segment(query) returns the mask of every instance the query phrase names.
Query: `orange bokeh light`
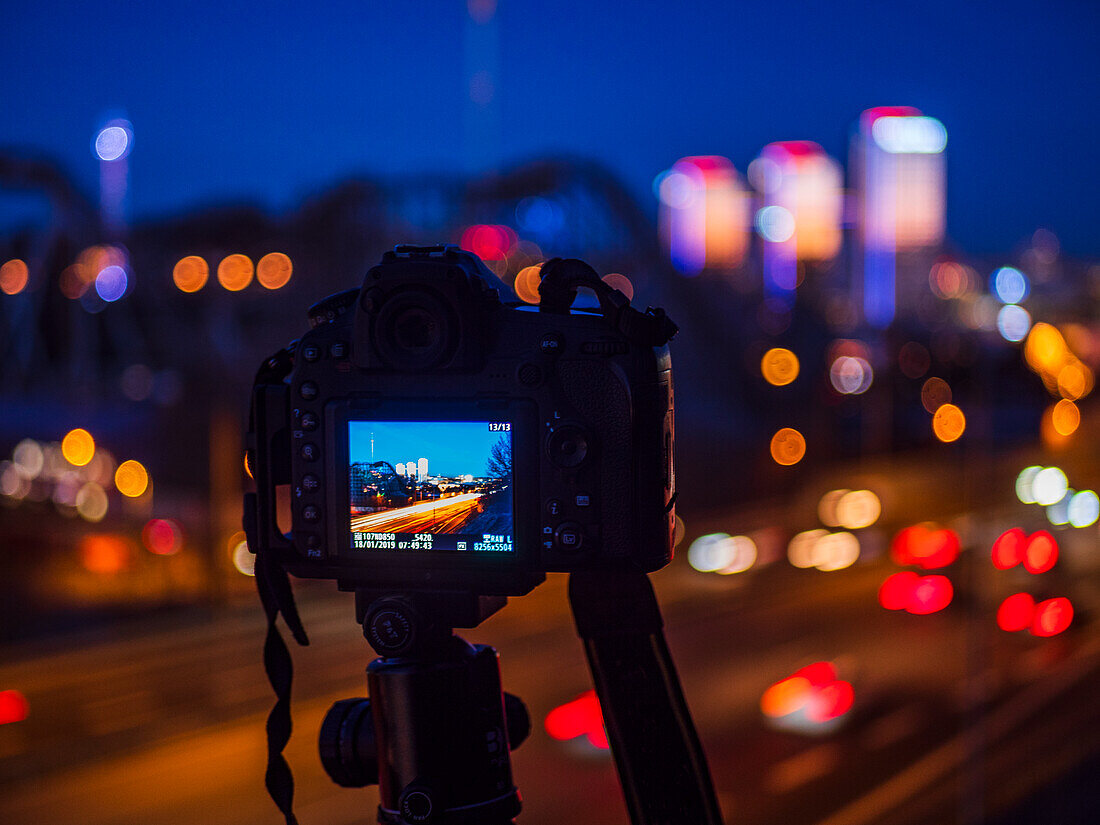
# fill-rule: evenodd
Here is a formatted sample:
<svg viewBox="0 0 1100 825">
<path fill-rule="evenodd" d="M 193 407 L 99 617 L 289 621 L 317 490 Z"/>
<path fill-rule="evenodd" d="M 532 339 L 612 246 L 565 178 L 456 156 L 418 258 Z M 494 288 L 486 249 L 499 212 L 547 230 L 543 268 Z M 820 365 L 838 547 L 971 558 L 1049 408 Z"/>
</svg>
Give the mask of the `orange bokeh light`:
<svg viewBox="0 0 1100 825">
<path fill-rule="evenodd" d="M 936 437 L 942 442 L 949 443 L 958 440 L 964 432 L 966 427 L 966 421 L 964 413 L 955 404 L 945 403 L 936 409 L 933 419 L 933 430 Z"/>
<path fill-rule="evenodd" d="M 292 275 L 293 267 L 291 260 L 286 254 L 279 252 L 272 252 L 263 256 L 258 263 L 256 269 L 256 276 L 259 283 L 266 288 L 272 290 L 279 289 L 288 283 Z"/>
<path fill-rule="evenodd" d="M 199 256 L 191 255 L 180 259 L 173 268 L 173 280 L 178 289 L 186 293 L 192 293 L 201 290 L 207 282 L 209 275 L 209 268 L 205 259 Z"/>
<path fill-rule="evenodd" d="M 779 464 L 783 466 L 790 466 L 798 463 L 804 457 L 806 450 L 806 443 L 802 433 L 792 428 L 783 428 L 775 433 L 770 444 L 771 457 Z"/>
<path fill-rule="evenodd" d="M 86 536 L 81 540 L 80 551 L 81 559 L 84 566 L 90 572 L 107 575 L 119 573 L 128 567 L 131 559 L 130 546 L 122 537 L 112 535 L 99 534 Z"/>
<path fill-rule="evenodd" d="M 518 297 L 523 301 L 530 304 L 538 304 L 541 299 L 539 288 L 541 281 L 541 264 L 524 267 L 517 275 L 513 286 Z"/>
<path fill-rule="evenodd" d="M 249 285 L 253 277 L 253 263 L 247 255 L 236 253 L 226 257 L 218 264 L 217 277 L 219 282 L 226 290 L 235 292 L 242 290 Z"/>
<path fill-rule="evenodd" d="M 15 295 L 22 291 L 27 285 L 29 278 L 29 270 L 27 265 L 22 259 L 12 259 L 5 262 L 0 268 L 0 290 L 8 295 Z"/>
</svg>

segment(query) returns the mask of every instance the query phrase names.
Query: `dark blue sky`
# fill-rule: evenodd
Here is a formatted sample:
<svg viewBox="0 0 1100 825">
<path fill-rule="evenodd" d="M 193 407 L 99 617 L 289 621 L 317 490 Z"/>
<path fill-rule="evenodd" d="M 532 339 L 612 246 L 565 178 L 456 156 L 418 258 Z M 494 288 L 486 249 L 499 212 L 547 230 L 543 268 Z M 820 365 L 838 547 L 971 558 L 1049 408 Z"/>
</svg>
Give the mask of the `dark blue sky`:
<svg viewBox="0 0 1100 825">
<path fill-rule="evenodd" d="M 399 177 L 405 173 L 471 171 L 555 152 L 591 156 L 608 164 L 652 210 L 651 179 L 682 155 L 725 154 L 741 169 L 771 140 L 811 139 L 846 163 L 848 132 L 862 109 L 877 105 L 913 105 L 943 121 L 948 131 L 949 234 L 964 252 L 1005 252 L 1045 225 L 1076 255 L 1100 255 L 1097 138 L 1100 131 L 1100 8 L 1091 0 L 888 3 L 609 2 L 605 0 L 501 0 L 489 26 L 471 24 L 464 2 L 334 2 L 316 5 L 252 0 L 70 3 L 65 0 L 7 3 L 0 33 L 0 146 L 32 149 L 59 158 L 91 193 L 98 175 L 88 147 L 94 130 L 112 112 L 125 112 L 137 133 L 131 168 L 131 215 L 138 219 L 217 201 L 248 200 L 279 210 L 353 172 Z M 469 101 L 469 79 L 482 70 L 493 79 L 492 103 L 481 110 Z M 9 227 L 20 202 L 0 192 L 0 233 Z"/>
<path fill-rule="evenodd" d="M 389 461 L 393 465 L 416 462 L 424 456 L 429 459 L 428 474 L 452 477 L 469 474 L 478 477 L 487 475 L 486 463 L 492 446 L 502 438 L 509 438 L 508 433 L 490 432 L 486 422 L 349 422 L 349 453 L 351 462 Z M 374 459 L 370 458 L 372 433 L 374 442 Z"/>
</svg>

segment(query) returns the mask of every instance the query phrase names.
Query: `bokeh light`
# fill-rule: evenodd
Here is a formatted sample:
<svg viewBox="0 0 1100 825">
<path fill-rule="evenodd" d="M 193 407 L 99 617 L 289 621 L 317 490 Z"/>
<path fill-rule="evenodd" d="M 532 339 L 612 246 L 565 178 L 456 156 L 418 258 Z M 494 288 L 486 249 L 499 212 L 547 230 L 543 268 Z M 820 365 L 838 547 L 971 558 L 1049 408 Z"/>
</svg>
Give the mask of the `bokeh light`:
<svg viewBox="0 0 1100 825">
<path fill-rule="evenodd" d="M 891 556 L 898 565 L 915 565 L 925 569 L 934 569 L 950 565 L 957 559 L 960 549 L 959 535 L 952 530 L 940 527 L 931 521 L 904 528 L 897 534 L 891 544 Z"/>
<path fill-rule="evenodd" d="M 1032 479 L 1031 492 L 1034 502 L 1044 506 L 1049 506 L 1061 500 L 1068 490 L 1068 480 L 1064 472 L 1059 467 L 1047 467 L 1040 470 Z"/>
<path fill-rule="evenodd" d="M 17 471 L 24 477 L 30 480 L 37 478 L 43 471 L 45 463 L 45 454 L 40 444 L 32 439 L 22 439 L 12 451 L 12 460 Z"/>
<path fill-rule="evenodd" d="M 109 303 L 116 302 L 124 296 L 129 286 L 129 278 L 125 268 L 116 264 L 112 264 L 103 268 L 96 276 L 94 283 L 97 294 L 105 301 Z"/>
<path fill-rule="evenodd" d="M 1074 609 L 1070 599 L 1063 597 L 1056 597 L 1039 602 L 1035 606 L 1031 629 L 1031 633 L 1038 637 L 1050 637 L 1065 631 L 1071 625 L 1074 615 Z"/>
<path fill-rule="evenodd" d="M 523 301 L 529 304 L 538 304 L 541 299 L 539 288 L 541 281 L 541 264 L 526 266 L 518 272 L 513 287 L 518 297 Z"/>
<path fill-rule="evenodd" d="M 460 241 L 460 248 L 474 253 L 484 261 L 503 261 L 518 239 L 515 232 L 509 227 L 501 225 L 474 225 L 467 228 L 462 234 Z"/>
<path fill-rule="evenodd" d="M 125 158 L 129 153 L 132 147 L 132 130 L 129 123 L 122 121 L 113 121 L 98 131 L 95 137 L 93 148 L 94 153 L 100 160 L 110 162 Z"/>
<path fill-rule="evenodd" d="M 917 615 L 925 615 L 941 611 L 950 604 L 953 598 L 953 585 L 947 577 L 942 575 L 921 576 L 914 586 L 906 610 L 910 613 Z"/>
<path fill-rule="evenodd" d="M 1022 503 L 1029 504 L 1037 503 L 1033 491 L 1034 480 L 1043 468 L 1037 465 L 1033 465 L 1023 469 L 1018 476 L 1015 485 L 1015 490 L 1017 497 Z"/>
<path fill-rule="evenodd" d="M 788 544 L 788 559 L 792 566 L 803 569 L 815 567 L 814 548 L 819 540 L 828 535 L 828 531 L 821 528 L 797 533 Z"/>
<path fill-rule="evenodd" d="M 234 567 L 242 574 L 248 576 L 255 576 L 255 555 L 249 550 L 246 539 L 242 538 L 231 548 L 231 557 Z"/>
<path fill-rule="evenodd" d="M 1046 572 L 1053 568 L 1057 562 L 1059 555 L 1058 543 L 1048 531 L 1039 531 L 1029 536 L 1025 544 L 1022 561 L 1025 568 L 1029 573 L 1038 574 Z"/>
<path fill-rule="evenodd" d="M 1082 528 L 1095 524 L 1100 516 L 1100 498 L 1093 490 L 1085 490 L 1075 494 L 1071 499 L 1068 505 L 1068 521 L 1073 527 Z"/>
<path fill-rule="evenodd" d="M 219 264 L 217 270 L 217 278 L 219 282 L 226 290 L 234 292 L 242 290 L 248 286 L 253 277 L 253 263 L 247 255 L 237 253 L 226 256 Z"/>
<path fill-rule="evenodd" d="M 790 466 L 798 463 L 804 457 L 806 450 L 806 443 L 804 437 L 799 431 L 792 428 L 782 428 L 772 437 L 770 445 L 770 452 L 774 461 L 783 466 Z"/>
<path fill-rule="evenodd" d="M 840 526 L 840 522 L 837 514 L 837 506 L 840 500 L 850 491 L 847 488 L 832 490 L 824 494 L 819 501 L 817 509 L 818 517 L 822 523 L 830 527 Z"/>
<path fill-rule="evenodd" d="M 1032 625 L 1035 612 L 1035 600 L 1029 593 L 1020 592 L 1011 595 L 1004 599 L 998 608 L 996 616 L 996 621 L 999 628 L 1008 632 L 1015 632 L 1027 629 Z"/>
<path fill-rule="evenodd" d="M 992 276 L 992 291 L 1001 302 L 1007 304 L 1018 304 L 1027 297 L 1030 287 L 1027 277 L 1019 270 L 1012 267 L 1000 267 Z"/>
<path fill-rule="evenodd" d="M 67 433 L 64 437 L 61 444 L 62 453 L 67 461 L 75 466 L 83 466 L 88 464 L 92 459 L 95 453 L 95 445 L 94 440 L 88 431 L 81 428 L 76 428 Z"/>
<path fill-rule="evenodd" d="M 550 737 L 559 741 L 565 741 L 583 736 L 594 746 L 601 749 L 608 749 L 608 743 L 604 725 L 601 706 L 594 690 L 588 690 L 575 699 L 553 709 L 546 717 L 544 723 L 545 730 Z"/>
<path fill-rule="evenodd" d="M 911 595 L 920 578 L 917 573 L 910 571 L 900 571 L 889 576 L 879 588 L 878 599 L 881 606 L 889 610 L 905 610 L 910 601 Z"/>
<path fill-rule="evenodd" d="M 933 417 L 933 432 L 940 441 L 948 443 L 958 440 L 964 433 L 966 426 L 965 416 L 959 407 L 953 404 L 943 404 L 936 411 Z"/>
<path fill-rule="evenodd" d="M 75 504 L 77 511 L 81 517 L 90 522 L 99 522 L 107 515 L 109 505 L 107 496 L 102 486 L 95 482 L 89 481 L 82 485 L 75 498 Z"/>
<path fill-rule="evenodd" d="M 156 555 L 173 555 L 181 549 L 183 543 L 182 530 L 178 522 L 172 519 L 164 519 L 156 518 L 147 522 L 142 531 L 142 541 L 147 550 Z"/>
<path fill-rule="evenodd" d="M 861 357 L 849 356 L 840 356 L 834 360 L 830 368 L 830 381 L 835 390 L 842 394 L 862 394 L 870 388 L 873 380 L 873 371 L 868 361 Z"/>
<path fill-rule="evenodd" d="M 1021 341 L 1026 337 L 1031 325 L 1031 317 L 1027 310 L 1014 304 L 1007 304 L 998 312 L 996 324 L 999 333 L 1006 341 L 1014 343 Z"/>
<path fill-rule="evenodd" d="M 839 525 L 851 530 L 869 527 L 877 521 L 881 513 L 881 501 L 873 491 L 864 489 L 852 491 L 845 494 L 837 501 L 836 510 L 836 518 Z"/>
<path fill-rule="evenodd" d="M 992 563 L 997 569 L 1004 570 L 1010 569 L 1022 562 L 1026 540 L 1026 536 L 1023 530 L 1017 527 L 1007 530 L 996 539 L 992 547 L 991 554 Z"/>
<path fill-rule="evenodd" d="M 934 414 L 942 406 L 952 401 L 952 391 L 946 381 L 938 377 L 931 377 L 924 382 L 921 391 L 922 404 L 927 411 Z"/>
<path fill-rule="evenodd" d="M 0 725 L 23 721 L 29 716 L 29 703 L 20 691 L 12 689 L 0 690 Z"/>
<path fill-rule="evenodd" d="M 799 374 L 799 362 L 797 356 L 788 349 L 780 348 L 772 348 L 767 351 L 761 360 L 761 369 L 764 379 L 770 384 L 776 386 L 784 386 L 793 382 Z"/>
<path fill-rule="evenodd" d="M 1059 435 L 1066 436 L 1072 435 L 1078 428 L 1081 418 L 1080 411 L 1074 402 L 1063 398 L 1054 404 L 1050 412 L 1052 426 Z"/>
<path fill-rule="evenodd" d="M 853 534 L 846 532 L 828 533 L 822 537 L 814 544 L 813 551 L 814 567 L 824 572 L 831 572 L 841 570 L 851 566 L 859 558 L 860 552 L 859 540 Z"/>
<path fill-rule="evenodd" d="M 88 571 L 99 574 L 108 575 L 119 573 L 128 567 L 131 561 L 131 548 L 128 542 L 120 536 L 108 534 L 94 534 L 83 537 L 80 544 L 80 555 L 82 564 Z"/>
<path fill-rule="evenodd" d="M 621 292 L 626 296 L 628 300 L 633 300 L 634 294 L 634 286 L 630 279 L 626 276 L 619 273 L 610 273 L 602 277 L 602 280 L 613 288 Z"/>
<path fill-rule="evenodd" d="M 0 268 L 0 291 L 8 295 L 14 295 L 19 293 L 26 287 L 29 277 L 29 270 L 27 265 L 23 260 L 16 258 L 6 261 Z"/>
<path fill-rule="evenodd" d="M 135 460 L 128 460 L 121 463 L 116 470 L 114 477 L 115 484 L 120 493 L 128 497 L 137 498 L 144 494 L 149 484 L 149 479 L 147 471 L 141 463 Z"/>
<path fill-rule="evenodd" d="M 1054 526 L 1066 526 L 1069 522 L 1069 505 L 1072 498 L 1076 493 L 1075 489 L 1069 488 L 1065 496 L 1060 500 L 1045 508 L 1045 514 L 1050 524 Z"/>
<path fill-rule="evenodd" d="M 256 279 L 264 287 L 270 290 L 276 290 L 286 285 L 291 278 L 293 269 L 292 261 L 287 255 L 281 252 L 271 252 L 263 256 L 259 261 L 256 268 Z"/>
<path fill-rule="evenodd" d="M 201 290 L 207 282 L 209 275 L 209 267 L 203 256 L 191 255 L 182 258 L 174 265 L 172 278 L 177 288 L 186 293 L 192 293 Z"/>
<path fill-rule="evenodd" d="M 755 224 L 757 231 L 764 240 L 771 243 L 782 243 L 791 239 L 795 231 L 795 218 L 787 208 L 777 205 L 770 205 L 761 209 L 756 213 Z"/>
</svg>

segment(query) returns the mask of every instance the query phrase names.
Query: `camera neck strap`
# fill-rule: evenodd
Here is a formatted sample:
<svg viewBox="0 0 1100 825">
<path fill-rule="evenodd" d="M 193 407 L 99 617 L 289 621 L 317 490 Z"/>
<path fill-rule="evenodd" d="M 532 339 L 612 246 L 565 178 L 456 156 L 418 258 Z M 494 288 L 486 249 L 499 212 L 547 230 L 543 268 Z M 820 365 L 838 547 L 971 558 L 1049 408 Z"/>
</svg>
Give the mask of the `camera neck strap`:
<svg viewBox="0 0 1100 825">
<path fill-rule="evenodd" d="M 678 327 L 665 313 L 663 309 L 650 307 L 643 313 L 633 308 L 628 297 L 601 279 L 590 265 L 578 259 L 551 258 L 541 266 L 540 299 L 540 311 L 568 314 L 580 287 L 591 289 L 598 299 L 602 313 L 614 328 L 638 345 L 657 347 L 664 346 L 678 332 Z"/>
<path fill-rule="evenodd" d="M 291 770 L 282 753 L 293 731 L 290 705 L 293 665 L 289 650 L 278 629 L 277 620 L 281 613 L 297 644 L 307 646 L 309 642 L 297 610 L 287 572 L 283 567 L 274 548 L 264 546 L 260 541 L 256 493 L 246 494 L 243 524 L 249 546 L 256 553 L 255 574 L 258 591 L 267 621 L 263 658 L 265 671 L 276 696 L 276 702 L 269 714 L 266 725 L 268 760 L 265 776 L 265 784 L 270 795 L 284 816 L 287 825 L 298 825 L 292 810 L 294 786 Z M 288 376 L 293 365 L 293 358 L 289 349 L 284 349 L 265 362 L 255 378 L 255 385 L 281 383 Z M 250 434 L 255 432 L 255 408 L 250 413 Z"/>
<path fill-rule="evenodd" d="M 640 570 L 573 572 L 569 578 L 569 596 L 578 634 L 583 641 L 632 825 L 721 825 L 722 819 L 706 759 L 680 685 L 678 676 L 663 634 L 663 621 L 649 578 Z"/>
</svg>

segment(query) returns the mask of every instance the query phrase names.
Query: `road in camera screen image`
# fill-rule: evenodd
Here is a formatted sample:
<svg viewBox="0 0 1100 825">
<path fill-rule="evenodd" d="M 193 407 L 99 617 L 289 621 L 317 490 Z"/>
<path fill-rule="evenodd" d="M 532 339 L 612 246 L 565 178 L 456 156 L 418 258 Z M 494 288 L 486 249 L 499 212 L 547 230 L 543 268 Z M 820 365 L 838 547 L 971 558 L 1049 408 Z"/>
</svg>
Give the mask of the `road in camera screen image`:
<svg viewBox="0 0 1100 825">
<path fill-rule="evenodd" d="M 392 533 L 431 533 L 512 534 L 511 477 L 511 434 L 504 424 L 485 422 L 361 422 L 349 422 L 349 467 L 350 527 L 353 532 Z"/>
</svg>

